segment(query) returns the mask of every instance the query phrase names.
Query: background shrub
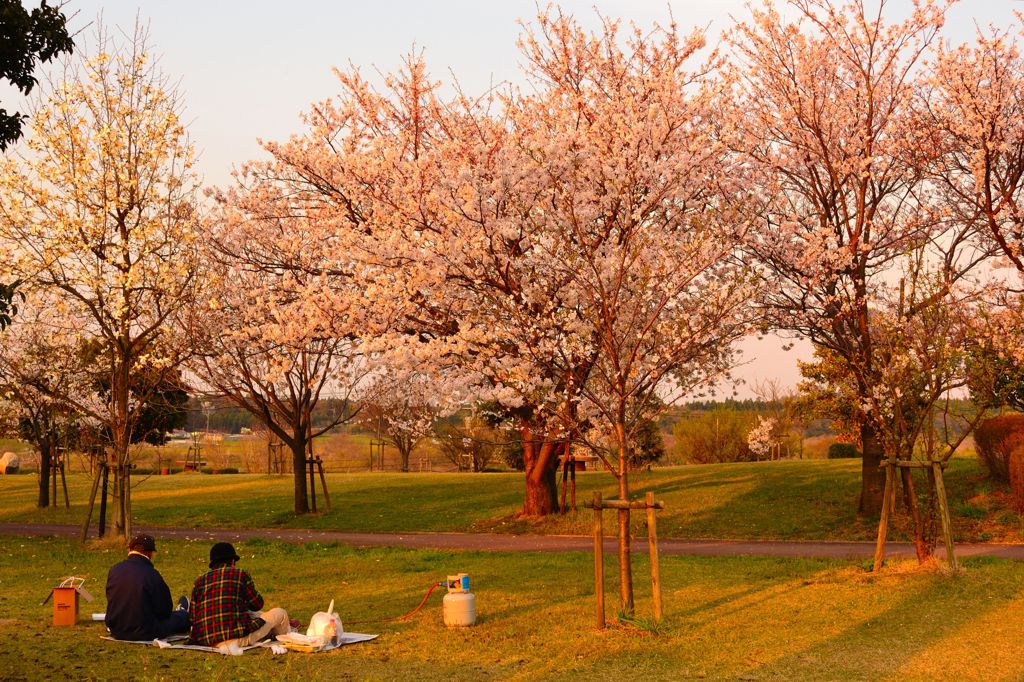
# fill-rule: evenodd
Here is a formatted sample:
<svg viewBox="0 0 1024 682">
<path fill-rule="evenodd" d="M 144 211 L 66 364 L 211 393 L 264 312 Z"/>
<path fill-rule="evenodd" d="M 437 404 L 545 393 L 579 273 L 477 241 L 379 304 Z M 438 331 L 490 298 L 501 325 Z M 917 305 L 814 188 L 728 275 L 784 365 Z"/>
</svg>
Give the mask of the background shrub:
<svg viewBox="0 0 1024 682">
<path fill-rule="evenodd" d="M 754 461 L 756 457 L 749 449 L 747 437 L 749 431 L 756 421 L 758 415 L 754 412 L 742 411 L 729 407 L 695 411 L 684 416 L 674 425 L 673 432 L 675 441 L 674 452 L 678 460 L 693 463 L 704 463 Z"/>
<path fill-rule="evenodd" d="M 1011 452 L 1008 463 L 1008 469 L 1011 492 L 1011 505 L 1014 510 L 1019 513 L 1024 513 L 1024 449 L 1017 448 Z"/>
<path fill-rule="evenodd" d="M 1010 481 L 1010 457 L 1013 452 L 1024 448 L 1024 413 L 1009 413 L 983 421 L 976 430 L 974 436 L 978 456 L 988 469 L 991 477 L 1005 481 Z"/>
<path fill-rule="evenodd" d="M 862 454 L 853 443 L 834 442 L 829 445 L 827 455 L 827 459 L 854 458 L 861 457 Z"/>
</svg>

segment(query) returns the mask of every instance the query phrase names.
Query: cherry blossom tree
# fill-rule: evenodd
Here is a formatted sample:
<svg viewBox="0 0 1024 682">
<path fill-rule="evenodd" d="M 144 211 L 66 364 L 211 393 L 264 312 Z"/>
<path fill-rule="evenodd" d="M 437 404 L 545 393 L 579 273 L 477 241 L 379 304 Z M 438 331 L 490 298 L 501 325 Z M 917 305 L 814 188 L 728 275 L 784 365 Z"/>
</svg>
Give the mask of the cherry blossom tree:
<svg viewBox="0 0 1024 682">
<path fill-rule="evenodd" d="M 321 239 L 344 245 L 334 251 L 344 259 L 315 272 L 359 281 L 366 296 L 391 305 L 376 316 L 391 322 L 387 334 L 378 335 L 368 353 L 388 351 L 413 371 L 430 367 L 432 372 L 457 379 L 445 385 L 454 405 L 464 398 L 499 401 L 517 411 L 526 456 L 525 515 L 543 515 L 556 509 L 554 477 L 558 453 L 564 446 L 564 431 L 551 415 L 569 404 L 563 393 L 578 390 L 579 381 L 566 380 L 573 368 L 560 367 L 541 370 L 530 363 L 521 340 L 542 319 L 549 327 L 558 322 L 558 297 L 525 253 L 526 230 L 510 222 L 510 216 L 520 211 L 521 202 L 510 193 L 499 197 L 506 180 L 499 175 L 512 168 L 514 152 L 503 149 L 509 134 L 508 114 L 488 110 L 488 102 L 463 97 L 442 101 L 419 56 L 412 55 L 402 72 L 385 76 L 383 92 L 372 87 L 355 71 L 338 73 L 343 93 L 335 100 L 317 104 L 308 117 L 309 131 L 284 143 L 267 145 L 297 193 L 335 208 L 335 217 Z"/>
<path fill-rule="evenodd" d="M 551 351 L 539 344 L 530 345 L 533 364 L 543 368 L 574 354 L 584 360 L 590 371 L 582 378 L 569 430 L 601 455 L 618 480 L 620 500 L 631 498 L 628 473 L 638 430 L 672 394 L 683 395 L 717 380 L 731 364 L 731 342 L 747 331 L 746 303 L 751 295 L 744 269 L 735 258 L 747 225 L 738 185 L 744 175 L 727 148 L 729 129 L 720 116 L 723 86 L 709 76 L 716 62 L 699 63 L 694 54 L 705 46 L 704 33 L 681 34 L 674 25 L 645 32 L 636 27 L 622 36 L 618 22 L 606 21 L 598 34 L 587 33 L 570 17 L 543 13 L 521 41 L 536 94 L 520 98 L 515 109 L 519 168 L 531 169 L 525 196 L 536 207 L 527 217 L 534 257 L 544 262 L 547 277 L 563 284 L 559 293 L 565 333 Z M 623 611 L 632 612 L 629 509 L 619 510 L 620 599 Z M 613 443 L 613 462 L 601 441 Z"/>
<path fill-rule="evenodd" d="M 446 408 L 443 398 L 443 382 L 435 382 L 428 374 L 421 372 L 378 368 L 373 374 L 373 379 L 362 392 L 359 419 L 367 428 L 374 429 L 380 437 L 386 438 L 399 452 L 401 472 L 408 472 L 411 454 L 420 443 L 431 436 L 434 421 Z"/>
<path fill-rule="evenodd" d="M 978 256 L 964 254 L 967 227 L 950 219 L 927 184 L 928 170 L 940 152 L 920 126 L 913 102 L 925 51 L 934 40 L 950 2 L 916 2 L 906 19 L 891 24 L 884 16 L 889 3 L 881 0 L 870 8 L 857 1 L 791 0 L 792 21 L 768 2 L 735 28 L 730 38 L 734 53 L 732 76 L 743 93 L 740 106 L 745 137 L 741 150 L 759 179 L 757 187 L 765 229 L 758 230 L 750 249 L 764 267 L 763 306 L 774 327 L 804 336 L 845 364 L 854 381 L 858 402 L 867 408 L 881 378 L 869 313 L 897 260 L 927 244 L 935 248 L 929 257 L 941 265 L 945 287 L 934 293 L 940 299 L 963 273 L 977 264 Z M 860 512 L 875 515 L 882 508 L 883 474 L 879 466 L 884 454 L 876 420 L 867 419 L 860 426 L 863 460 Z"/>
<path fill-rule="evenodd" d="M 434 425 L 433 440 L 447 459 L 461 471 L 468 469 L 474 472 L 482 472 L 494 460 L 500 456 L 509 442 L 502 429 L 491 424 L 484 414 L 477 408 L 481 406 L 475 406 L 437 420 Z"/>
<path fill-rule="evenodd" d="M 542 14 L 521 40 L 531 90 L 493 91 L 477 99 L 461 92 L 443 100 L 419 56 L 411 56 L 402 72 L 385 76 L 383 89 L 372 88 L 357 72 L 340 73 L 342 96 L 314 107 L 306 134 L 267 148 L 295 178 L 295 188 L 337 209 L 332 229 L 348 240 L 343 259 L 329 269 L 353 274 L 368 289 L 395 302 L 395 326 L 385 345 L 403 346 L 409 362 L 458 367 L 460 376 L 475 377 L 477 400 L 496 400 L 519 415 L 526 470 L 525 515 L 545 514 L 556 509 L 554 470 L 568 439 L 615 445 L 618 459 L 609 463 L 625 500 L 630 496 L 627 473 L 632 436 L 655 392 L 669 384 L 681 390 L 710 380 L 729 364 L 729 342 L 743 331 L 742 303 L 747 295 L 743 270 L 730 260 L 745 229 L 731 181 L 741 168 L 730 165 L 709 65 L 692 63 L 705 41 L 700 33 L 684 37 L 673 26 L 623 35 L 614 21 L 590 35 L 571 18 L 554 11 Z M 632 610 L 627 510 L 619 517 L 622 608 Z M 598 419 L 605 438 L 589 435 Z"/>
<path fill-rule="evenodd" d="M 181 100 L 148 52 L 146 31 L 137 27 L 123 44 L 111 38 L 99 27 L 91 56 L 65 64 L 62 77 L 51 82 L 31 113 L 30 133 L 21 151 L 4 158 L 0 170 L 0 240 L 12 255 L 11 267 L 17 277 L 58 294 L 61 314 L 88 321 L 82 336 L 101 340 L 110 391 L 104 407 L 86 411 L 110 431 L 115 475 L 113 493 L 116 534 L 131 534 L 130 477 L 132 432 L 146 401 L 130 392 L 130 377 L 137 371 L 173 372 L 188 352 L 177 330 L 189 322 L 179 317 L 188 309 L 196 283 L 196 220 L 193 205 L 197 181 L 193 171 L 193 151 L 181 118 Z"/>
<path fill-rule="evenodd" d="M 929 130 L 935 144 L 943 150 L 932 175 L 933 181 L 945 191 L 946 202 L 960 221 L 976 226 L 981 237 L 996 248 L 999 254 L 1020 273 L 1024 272 L 1024 135 L 1020 123 L 1024 110 L 1024 66 L 1018 42 L 1008 30 L 978 31 L 974 44 L 955 47 L 940 43 L 931 77 L 922 89 L 921 126 Z"/>
<path fill-rule="evenodd" d="M 29 11 L 19 0 L 1 0 L 0 5 L 0 23 L 3 27 L 4 50 L 0 57 L 0 80 L 4 80 L 24 94 L 29 94 L 38 83 L 34 73 L 37 63 L 46 63 L 63 53 L 70 53 L 74 46 L 73 39 L 68 32 L 62 6 L 50 6 L 44 1 L 36 8 Z M 10 324 L 12 316 L 17 313 L 18 305 L 16 291 L 20 281 L 7 279 L 4 266 L 0 266 L 0 332 Z M 10 113 L 0 107 L 0 151 L 6 150 L 8 146 L 20 138 L 25 115 Z M 0 260 L 7 261 L 0 250 Z"/>
<path fill-rule="evenodd" d="M 6 422 L 8 432 L 17 434 L 30 442 L 39 454 L 37 507 L 49 507 L 49 479 L 58 449 L 79 426 L 81 413 L 62 396 L 74 396 L 73 403 L 86 404 L 97 399 L 92 387 L 90 368 L 84 365 L 80 347 L 73 345 L 82 331 L 73 327 L 73 321 L 55 313 L 55 307 L 47 303 L 44 292 L 34 292 L 22 307 L 22 323 L 6 331 L 0 349 L 0 422 Z"/>
<path fill-rule="evenodd" d="M 210 286 L 200 301 L 202 323 L 194 326 L 195 357 L 190 364 L 208 396 L 226 399 L 254 415 L 292 454 L 295 514 L 309 512 L 309 494 L 305 473 L 313 439 L 354 416 L 348 401 L 363 374 L 354 328 L 361 318 L 351 302 L 359 299 L 342 277 L 328 283 L 310 272 L 322 270 L 327 244 L 318 242 L 317 214 L 291 199 L 287 185 L 275 182 L 269 168 L 253 166 L 238 174 L 236 186 L 213 194 L 218 204 L 207 224 L 206 252 Z M 343 397 L 345 406 L 329 421 L 314 428 L 311 415 L 322 397 Z"/>
<path fill-rule="evenodd" d="M 876 378 L 871 395 L 862 403 L 848 403 L 854 414 L 844 416 L 856 424 L 870 423 L 878 434 L 886 453 L 884 494 L 875 567 L 880 567 L 890 516 L 894 511 L 897 487 L 902 486 L 903 505 L 912 522 L 916 552 L 921 562 L 931 557 L 937 535 L 936 526 L 940 523 L 952 558 L 952 535 L 942 472 L 954 452 L 986 413 L 987 403 L 980 400 L 969 409 L 954 408 L 953 394 L 967 386 L 972 352 L 978 338 L 990 335 L 982 310 L 989 290 L 964 278 L 950 286 L 940 268 L 912 258 L 904 264 L 900 281 L 876 295 L 870 314 L 870 328 L 876 353 L 873 362 Z M 857 382 L 847 363 L 833 361 L 834 356 L 826 352 L 818 364 L 818 381 L 826 381 L 830 392 L 852 394 Z M 925 471 L 927 478 L 927 507 L 922 511 L 914 471 Z"/>
</svg>

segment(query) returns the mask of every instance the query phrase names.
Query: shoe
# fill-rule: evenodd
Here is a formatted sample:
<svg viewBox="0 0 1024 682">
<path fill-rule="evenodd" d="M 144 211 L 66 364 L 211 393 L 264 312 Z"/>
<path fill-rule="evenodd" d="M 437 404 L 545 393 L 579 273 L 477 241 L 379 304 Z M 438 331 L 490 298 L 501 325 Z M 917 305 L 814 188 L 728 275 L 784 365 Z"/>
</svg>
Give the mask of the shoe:
<svg viewBox="0 0 1024 682">
<path fill-rule="evenodd" d="M 188 612 L 190 608 L 190 602 L 188 598 L 184 595 L 179 598 L 178 603 L 178 610 L 180 610 Z"/>
</svg>

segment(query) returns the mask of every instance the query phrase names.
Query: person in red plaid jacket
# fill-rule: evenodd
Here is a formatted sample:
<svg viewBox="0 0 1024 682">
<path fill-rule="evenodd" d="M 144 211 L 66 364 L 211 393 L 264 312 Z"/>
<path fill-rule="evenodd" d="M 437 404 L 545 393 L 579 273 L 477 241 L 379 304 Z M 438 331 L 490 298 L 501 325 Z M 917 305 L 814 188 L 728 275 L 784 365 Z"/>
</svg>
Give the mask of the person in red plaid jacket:
<svg viewBox="0 0 1024 682">
<path fill-rule="evenodd" d="M 261 612 L 265 601 L 256 589 L 252 578 L 248 573 L 236 567 L 239 557 L 230 543 L 218 542 L 210 549 L 210 571 L 196 579 L 192 592 L 190 643 L 215 647 L 236 645 L 240 647 L 248 646 L 274 635 L 284 634 L 290 631 L 289 616 L 283 608 L 275 608 Z"/>
</svg>

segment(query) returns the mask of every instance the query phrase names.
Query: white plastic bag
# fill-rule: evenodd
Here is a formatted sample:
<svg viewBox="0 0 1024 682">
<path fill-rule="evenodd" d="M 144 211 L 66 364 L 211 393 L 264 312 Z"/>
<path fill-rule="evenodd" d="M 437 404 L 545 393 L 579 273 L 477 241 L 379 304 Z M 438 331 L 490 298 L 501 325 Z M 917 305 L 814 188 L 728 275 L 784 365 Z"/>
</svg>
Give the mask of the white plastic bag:
<svg viewBox="0 0 1024 682">
<path fill-rule="evenodd" d="M 306 634 L 309 637 L 319 637 L 326 643 L 335 645 L 340 642 L 340 638 L 344 631 L 339 616 L 333 612 L 334 601 L 332 600 L 326 612 L 318 612 L 314 614 L 307 629 Z"/>
</svg>

